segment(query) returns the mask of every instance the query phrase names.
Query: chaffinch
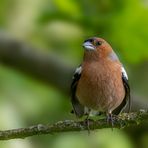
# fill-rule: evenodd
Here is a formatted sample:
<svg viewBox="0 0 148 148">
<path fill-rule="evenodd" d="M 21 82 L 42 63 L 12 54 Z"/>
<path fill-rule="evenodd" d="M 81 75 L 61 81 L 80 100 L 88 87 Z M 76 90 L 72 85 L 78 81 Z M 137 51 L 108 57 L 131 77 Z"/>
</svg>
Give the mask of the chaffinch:
<svg viewBox="0 0 148 148">
<path fill-rule="evenodd" d="M 118 114 L 124 109 L 128 102 L 129 104 L 129 110 L 130 108 L 130 88 L 128 84 L 128 77 L 125 70 L 123 66 L 120 62 L 117 56 L 110 45 L 103 39 L 101 38 L 93 37 L 84 41 L 83 45 L 84 49 L 84 56 L 83 61 L 79 67 L 76 70 L 74 74 L 73 79 L 71 86 L 71 93 L 72 95 L 71 100 L 73 108 L 74 113 L 79 117 L 83 116 L 83 115 L 92 113 L 97 112 L 104 112 L 106 113 L 108 118 L 112 120 L 112 114 Z"/>
</svg>

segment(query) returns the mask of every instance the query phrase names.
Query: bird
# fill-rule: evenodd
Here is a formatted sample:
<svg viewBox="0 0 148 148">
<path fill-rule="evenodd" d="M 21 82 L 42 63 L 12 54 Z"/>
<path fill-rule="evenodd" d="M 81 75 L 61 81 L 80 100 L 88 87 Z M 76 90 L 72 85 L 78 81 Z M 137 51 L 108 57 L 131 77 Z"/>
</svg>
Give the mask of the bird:
<svg viewBox="0 0 148 148">
<path fill-rule="evenodd" d="M 76 69 L 73 76 L 71 85 L 70 90 L 71 88 L 71 101 L 73 109 L 74 114 L 79 118 L 87 114 L 87 119 L 91 113 L 95 115 L 100 112 L 105 113 L 109 122 L 110 120 L 113 125 L 113 120 L 112 116 L 120 114 L 125 108 L 128 103 L 128 113 L 130 110 L 131 106 L 130 87 L 128 83 L 128 76 L 124 67 L 116 54 L 109 43 L 103 39 L 98 37 L 91 37 L 83 42 L 84 54 L 83 59 L 80 65 Z"/>
</svg>

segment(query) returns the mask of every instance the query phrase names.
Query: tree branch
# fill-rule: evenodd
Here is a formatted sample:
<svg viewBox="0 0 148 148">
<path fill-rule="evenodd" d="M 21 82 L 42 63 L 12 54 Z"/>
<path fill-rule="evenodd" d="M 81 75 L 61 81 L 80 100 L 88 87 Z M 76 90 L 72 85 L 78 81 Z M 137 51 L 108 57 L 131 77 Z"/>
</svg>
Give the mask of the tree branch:
<svg viewBox="0 0 148 148">
<path fill-rule="evenodd" d="M 48 134 L 59 133 L 64 132 L 79 131 L 83 131 L 88 129 L 86 122 L 82 121 L 64 120 L 66 121 L 60 121 L 54 124 L 45 125 L 41 124 L 36 125 L 25 128 L 14 129 L 10 130 L 0 131 L 0 140 L 5 140 L 21 138 L 25 138 L 30 136 Z M 122 128 L 129 127 L 141 124 L 146 121 L 148 121 L 148 111 L 142 110 L 141 111 L 132 113 L 122 113 L 114 122 L 114 128 Z M 89 125 L 90 129 L 92 130 L 106 128 L 112 128 L 112 125 L 107 123 L 105 117 L 104 119 L 96 120 L 90 120 Z"/>
<path fill-rule="evenodd" d="M 72 67 L 66 64 L 56 57 L 55 56 L 44 53 L 37 49 L 35 49 L 21 42 L 4 35 L 0 34 L 0 61 L 1 63 L 14 68 L 21 71 L 26 74 L 53 86 L 57 88 L 62 92 L 68 95 L 69 90 L 69 86 L 71 81 L 72 74 L 74 70 Z M 71 120 L 67 120 L 65 121 L 61 121 L 51 125 L 45 125 L 41 124 L 33 126 L 27 128 L 23 128 L 10 130 L 0 131 L 0 140 L 4 140 L 20 138 L 24 138 L 35 135 L 49 134 L 61 132 L 76 131 L 80 131 L 87 130 L 87 126 L 85 122 L 82 121 L 78 122 Z M 116 128 L 120 128 L 122 122 L 122 127 L 134 127 L 134 125 L 141 124 L 142 126 L 144 121 L 148 121 L 148 112 L 147 111 L 143 112 L 134 113 L 126 114 L 121 114 L 120 119 L 115 122 L 114 127 Z M 102 119 L 98 121 L 90 121 L 90 129 L 95 129 L 108 128 L 112 126 L 106 123 L 106 119 Z M 145 101 L 134 96 L 132 108 L 135 112 L 136 110 L 142 108 L 147 109 L 147 101 Z M 147 126 L 144 127 L 147 128 Z M 137 125 L 136 128 L 137 130 Z M 135 132 L 135 127 L 134 130 Z M 140 130 L 141 132 L 141 127 Z"/>
</svg>

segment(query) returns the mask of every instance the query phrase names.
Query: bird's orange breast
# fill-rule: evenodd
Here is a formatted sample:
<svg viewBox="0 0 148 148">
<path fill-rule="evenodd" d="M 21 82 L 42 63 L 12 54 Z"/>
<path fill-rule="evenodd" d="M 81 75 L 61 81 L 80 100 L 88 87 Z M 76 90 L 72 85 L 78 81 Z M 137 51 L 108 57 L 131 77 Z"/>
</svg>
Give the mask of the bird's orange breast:
<svg viewBox="0 0 148 148">
<path fill-rule="evenodd" d="M 118 62 L 100 61 L 102 62 L 97 61 L 96 62 L 88 63 L 83 63 L 82 66 L 82 72 L 81 77 L 78 83 L 77 88 L 76 95 L 80 103 L 85 106 L 91 109 L 102 111 L 111 112 L 120 105 L 124 98 L 125 94 L 124 85 L 123 87 L 121 68 L 121 64 Z"/>
</svg>

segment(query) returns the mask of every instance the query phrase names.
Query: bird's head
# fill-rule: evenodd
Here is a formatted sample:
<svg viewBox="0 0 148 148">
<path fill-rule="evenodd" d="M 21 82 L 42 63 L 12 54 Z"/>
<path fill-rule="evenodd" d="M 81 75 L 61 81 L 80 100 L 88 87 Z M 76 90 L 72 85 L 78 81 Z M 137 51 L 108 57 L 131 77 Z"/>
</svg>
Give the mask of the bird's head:
<svg viewBox="0 0 148 148">
<path fill-rule="evenodd" d="M 104 39 L 95 37 L 91 37 L 93 38 L 90 38 L 84 41 L 83 46 L 83 47 L 85 50 L 84 58 L 90 59 L 93 58 L 95 59 L 93 60 L 106 57 L 112 52 L 112 48 L 111 47 Z"/>
</svg>

